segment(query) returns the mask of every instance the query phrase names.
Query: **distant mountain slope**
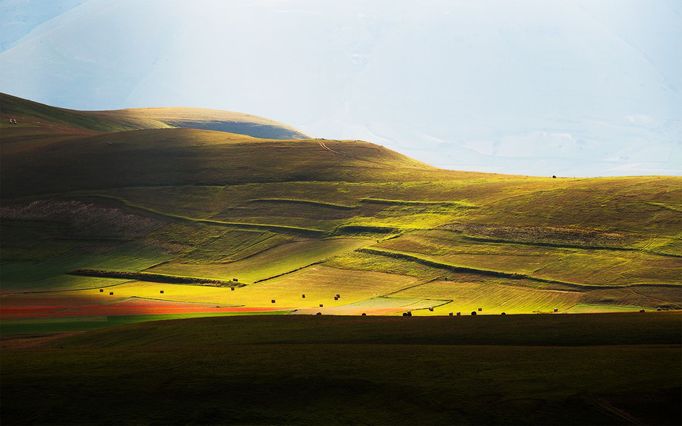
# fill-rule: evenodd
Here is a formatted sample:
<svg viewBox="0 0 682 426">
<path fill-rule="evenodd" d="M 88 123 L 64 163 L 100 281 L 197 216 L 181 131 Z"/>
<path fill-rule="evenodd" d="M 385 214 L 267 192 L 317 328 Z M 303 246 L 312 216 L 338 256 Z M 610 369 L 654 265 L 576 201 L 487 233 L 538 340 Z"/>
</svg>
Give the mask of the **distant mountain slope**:
<svg viewBox="0 0 682 426">
<path fill-rule="evenodd" d="M 264 118 L 242 113 L 194 108 L 150 108 L 103 111 L 79 111 L 54 107 L 0 93 L 0 115 L 3 126 L 7 125 L 9 116 L 17 118 L 22 126 L 32 126 L 49 127 L 51 131 L 72 129 L 100 132 L 163 128 L 191 128 L 220 131 L 274 139 L 287 139 L 308 138 L 304 134 L 286 125 Z"/>
</svg>

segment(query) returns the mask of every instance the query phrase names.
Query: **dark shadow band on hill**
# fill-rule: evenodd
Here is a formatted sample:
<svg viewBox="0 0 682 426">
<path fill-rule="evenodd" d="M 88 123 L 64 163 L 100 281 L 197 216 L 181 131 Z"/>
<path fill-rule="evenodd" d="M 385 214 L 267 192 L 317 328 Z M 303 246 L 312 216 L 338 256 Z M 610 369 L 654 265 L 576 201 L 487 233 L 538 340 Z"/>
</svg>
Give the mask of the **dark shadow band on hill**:
<svg viewBox="0 0 682 426">
<path fill-rule="evenodd" d="M 352 210 L 359 207 L 356 205 L 347 205 L 336 203 L 313 200 L 302 199 L 286 198 L 259 198 L 255 199 L 248 200 L 249 203 L 263 203 L 286 204 L 294 204 L 309 205 L 318 207 L 327 208 L 347 210 Z"/>
<path fill-rule="evenodd" d="M 357 235 L 394 234 L 402 232 L 399 228 L 385 226 L 365 225 L 341 225 L 335 229 L 334 234 L 341 235 Z"/>
<path fill-rule="evenodd" d="M 243 287 L 244 284 L 234 281 L 228 281 L 202 278 L 140 272 L 113 271 L 90 269 L 78 269 L 67 273 L 68 275 L 107 278 L 121 279 L 174 284 L 187 284 L 218 287 Z"/>
</svg>

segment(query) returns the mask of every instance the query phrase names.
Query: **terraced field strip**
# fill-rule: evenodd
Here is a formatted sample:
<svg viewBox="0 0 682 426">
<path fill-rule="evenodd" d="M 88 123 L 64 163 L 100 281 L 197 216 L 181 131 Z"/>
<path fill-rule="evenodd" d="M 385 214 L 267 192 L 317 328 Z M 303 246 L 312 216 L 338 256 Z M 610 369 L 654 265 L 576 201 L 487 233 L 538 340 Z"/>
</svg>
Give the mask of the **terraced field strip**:
<svg viewBox="0 0 682 426">
<path fill-rule="evenodd" d="M 430 206 L 451 206 L 463 208 L 479 208 L 476 205 L 461 201 L 435 201 L 413 200 L 386 199 L 376 198 L 362 198 L 358 201 L 364 203 L 385 204 L 390 205 L 412 205 L 417 206 L 421 205 Z"/>
<path fill-rule="evenodd" d="M 514 279 L 525 279 L 540 282 L 555 284 L 560 284 L 580 290 L 585 290 L 591 288 L 610 288 L 607 286 L 601 286 L 586 284 L 581 284 L 536 277 L 520 273 L 514 273 L 456 265 L 408 253 L 391 250 L 372 248 L 369 247 L 356 249 L 358 252 L 389 257 L 416 262 L 428 266 L 440 269 L 443 269 L 455 272 L 465 272 L 496 277 Z"/>
<path fill-rule="evenodd" d="M 88 198 L 101 198 L 116 201 L 131 209 L 138 210 L 148 214 L 152 214 L 166 218 L 176 220 L 227 227 L 243 230 L 269 231 L 313 237 L 322 237 L 328 235 L 328 232 L 320 229 L 271 224 L 261 224 L 234 222 L 229 222 L 211 219 L 203 219 L 190 217 L 161 211 L 132 203 L 122 198 L 106 195 L 87 195 Z"/>
<path fill-rule="evenodd" d="M 245 284 L 237 283 L 238 282 L 202 278 L 171 275 L 140 272 L 112 271 L 88 269 L 79 269 L 67 273 L 73 275 L 94 277 L 123 279 L 152 282 L 176 284 L 190 284 L 220 287 L 241 287 Z"/>
<path fill-rule="evenodd" d="M 463 235 L 462 238 L 466 240 L 477 242 L 497 244 L 518 245 L 545 247 L 563 248 L 589 250 L 627 251 L 634 252 L 641 252 L 654 255 L 672 257 L 682 257 L 682 255 L 671 253 L 667 253 L 644 248 L 626 247 L 603 246 L 583 245 L 564 243 L 538 242 L 523 241 L 495 238 L 483 237 L 467 235 Z"/>
<path fill-rule="evenodd" d="M 226 263 L 185 263 L 180 259 L 157 265 L 146 271 L 157 273 L 181 276 L 195 276 L 221 280 L 228 280 L 232 277 L 239 277 L 239 282 L 251 283 L 285 274 L 346 253 L 351 253 L 356 249 L 371 244 L 374 240 L 367 238 L 330 238 L 328 239 L 310 239 L 285 243 L 262 251 L 257 254 L 238 261 Z"/>
<path fill-rule="evenodd" d="M 300 204 L 316 206 L 320 207 L 335 208 L 339 209 L 350 210 L 355 209 L 359 207 L 358 205 L 347 205 L 335 203 L 312 200 L 301 199 L 281 198 L 258 198 L 256 199 L 247 200 L 250 202 L 284 203 L 285 204 L 289 203 L 294 204 Z"/>
</svg>

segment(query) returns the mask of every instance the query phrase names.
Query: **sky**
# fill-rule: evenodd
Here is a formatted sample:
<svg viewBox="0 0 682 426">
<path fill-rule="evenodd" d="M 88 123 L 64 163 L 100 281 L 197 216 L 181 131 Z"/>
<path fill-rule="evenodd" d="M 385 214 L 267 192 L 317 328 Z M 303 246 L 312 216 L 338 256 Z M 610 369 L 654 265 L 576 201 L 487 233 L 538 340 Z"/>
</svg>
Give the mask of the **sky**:
<svg viewBox="0 0 682 426">
<path fill-rule="evenodd" d="M 0 91 L 57 106 L 80 109 L 107 109 L 156 106 L 196 106 L 244 112 L 282 121 L 316 137 L 366 140 L 383 145 L 433 165 L 453 169 L 536 175 L 584 176 L 682 174 L 682 0 L 193 0 L 0 0 Z"/>
</svg>

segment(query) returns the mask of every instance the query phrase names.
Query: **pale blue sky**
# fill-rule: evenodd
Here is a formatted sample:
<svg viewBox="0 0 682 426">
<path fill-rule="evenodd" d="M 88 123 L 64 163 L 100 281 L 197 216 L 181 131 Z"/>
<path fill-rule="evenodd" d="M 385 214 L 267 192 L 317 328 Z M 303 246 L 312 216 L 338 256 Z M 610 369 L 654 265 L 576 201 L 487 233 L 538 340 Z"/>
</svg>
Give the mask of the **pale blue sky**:
<svg viewBox="0 0 682 426">
<path fill-rule="evenodd" d="M 286 122 L 313 136 L 370 140 L 429 163 L 446 168 L 540 175 L 592 176 L 634 174 L 682 174 L 682 2 L 677 0 L 423 0 L 417 1 L 395 0 L 195 0 L 0 0 L 0 91 L 56 105 L 86 110 L 165 105 L 200 106 L 253 113 Z"/>
</svg>

